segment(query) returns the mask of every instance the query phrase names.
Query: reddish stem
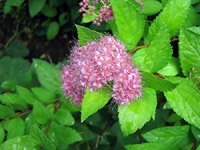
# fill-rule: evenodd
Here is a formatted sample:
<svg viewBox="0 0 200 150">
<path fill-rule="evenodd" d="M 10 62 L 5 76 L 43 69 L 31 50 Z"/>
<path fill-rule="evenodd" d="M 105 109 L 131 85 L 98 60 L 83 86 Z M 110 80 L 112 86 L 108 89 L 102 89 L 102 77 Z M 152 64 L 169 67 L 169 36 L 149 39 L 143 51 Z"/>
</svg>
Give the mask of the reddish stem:
<svg viewBox="0 0 200 150">
<path fill-rule="evenodd" d="M 148 47 L 145 45 L 140 45 L 142 46 L 138 46 L 134 48 L 130 51 L 129 52 L 130 55 L 132 53 L 139 49 Z"/>
</svg>

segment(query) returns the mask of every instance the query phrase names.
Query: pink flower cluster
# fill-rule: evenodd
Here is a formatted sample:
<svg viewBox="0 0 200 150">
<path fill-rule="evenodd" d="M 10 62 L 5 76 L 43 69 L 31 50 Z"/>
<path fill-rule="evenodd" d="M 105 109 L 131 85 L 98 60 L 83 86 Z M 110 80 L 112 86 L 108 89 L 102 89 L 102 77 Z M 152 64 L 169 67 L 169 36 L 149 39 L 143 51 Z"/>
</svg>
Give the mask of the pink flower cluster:
<svg viewBox="0 0 200 150">
<path fill-rule="evenodd" d="M 66 95 L 73 98 L 76 104 L 81 104 L 83 97 L 85 93 L 86 89 L 95 90 L 100 88 L 104 86 L 109 83 L 113 83 L 113 97 L 114 101 L 118 104 L 128 104 L 132 100 L 137 98 L 141 96 L 141 87 L 142 89 L 141 81 L 141 77 L 139 72 L 137 68 L 132 65 L 132 61 L 128 54 L 125 51 L 124 45 L 111 36 L 106 36 L 98 41 L 93 41 L 82 47 L 76 46 L 73 50 L 70 56 L 70 65 L 63 68 L 62 75 L 62 87 Z"/>
<path fill-rule="evenodd" d="M 91 16 L 95 15 L 97 16 L 93 22 L 95 24 L 99 26 L 101 22 L 106 21 L 106 22 L 113 19 L 113 12 L 110 6 L 109 5 L 110 0 L 92 0 L 94 1 L 88 0 L 83 0 L 83 1 L 79 3 L 80 7 L 81 7 L 79 11 L 83 13 L 83 17 L 84 16 L 87 14 L 91 15 Z M 101 3 L 102 7 L 101 5 L 100 8 L 96 8 L 98 7 L 98 3 Z M 96 13 L 98 9 L 100 9 L 98 13 Z"/>
<path fill-rule="evenodd" d="M 92 22 L 95 24 L 99 26 L 102 23 L 100 22 L 106 21 L 106 22 L 113 19 L 113 11 L 110 5 L 110 0 L 83 0 L 79 3 L 80 7 L 81 7 L 79 11 L 83 13 L 83 17 L 84 16 L 87 14 L 92 16 L 96 15 L 96 17 L 94 21 Z M 142 1 L 140 0 L 134 0 L 142 6 L 143 9 L 144 7 L 144 5 Z M 100 7 L 99 9 L 99 5 L 100 3 Z"/>
</svg>

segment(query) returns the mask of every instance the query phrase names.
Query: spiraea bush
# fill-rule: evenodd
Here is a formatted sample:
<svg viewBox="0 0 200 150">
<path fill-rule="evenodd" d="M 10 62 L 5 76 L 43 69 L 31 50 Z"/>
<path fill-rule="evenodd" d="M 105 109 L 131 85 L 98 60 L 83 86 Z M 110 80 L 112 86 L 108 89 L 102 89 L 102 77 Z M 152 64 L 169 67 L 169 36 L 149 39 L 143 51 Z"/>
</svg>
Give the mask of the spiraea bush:
<svg viewBox="0 0 200 150">
<path fill-rule="evenodd" d="M 83 14 L 81 23 L 76 25 L 78 39 L 72 48 L 69 56 L 63 56 L 67 60 L 56 65 L 40 59 L 33 59 L 32 63 L 23 58 L 29 55 L 28 49 L 23 48 L 21 55 L 12 49 L 0 59 L 0 94 L 0 149 L 5 150 L 13 149 L 18 150 L 26 149 L 65 150 L 116 149 L 138 150 L 145 149 L 168 150 L 166 149 L 178 150 L 183 149 L 187 150 L 200 149 L 200 66 L 200 14 L 200 0 L 84 0 L 77 3 L 78 9 Z M 11 2 L 7 0 L 4 9 L 26 5 L 25 0 L 8 6 Z M 29 0 L 29 5 L 36 4 L 36 2 Z M 43 2 L 51 5 L 52 0 Z M 31 10 L 30 14 L 34 15 L 36 11 Z"/>
</svg>

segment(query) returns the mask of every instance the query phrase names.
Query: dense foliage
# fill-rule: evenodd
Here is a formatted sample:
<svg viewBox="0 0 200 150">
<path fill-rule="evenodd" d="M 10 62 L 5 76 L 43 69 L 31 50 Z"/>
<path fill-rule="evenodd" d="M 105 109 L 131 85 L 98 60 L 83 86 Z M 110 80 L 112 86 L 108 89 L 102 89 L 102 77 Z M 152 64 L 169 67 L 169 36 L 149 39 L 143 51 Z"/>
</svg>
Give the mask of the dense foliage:
<svg viewBox="0 0 200 150">
<path fill-rule="evenodd" d="M 200 14 L 200 0 L 112 0 L 104 2 L 95 0 L 94 7 L 86 7 L 94 12 L 80 10 L 83 3 L 75 0 L 7 0 L 0 2 L 1 24 L 6 23 L 8 17 L 15 23 L 16 29 L 13 35 L 1 28 L 0 35 L 5 37 L 0 44 L 0 137 L 0 150 L 7 150 L 13 149 L 18 150 L 24 149 L 28 150 L 39 149 L 51 150 L 82 149 L 117 149 L 138 150 L 142 149 L 153 150 L 182 149 L 187 150 L 200 149 L 200 49 Z M 68 58 L 63 54 L 63 60 L 57 64 L 53 64 L 48 52 L 35 57 L 31 48 L 36 45 L 30 43 L 34 38 L 45 39 L 43 45 L 48 44 L 65 35 L 74 39 L 73 32 L 77 33 L 78 40 L 74 42 L 76 46 L 86 46 L 88 42 L 97 41 L 109 34 L 122 42 L 133 62 L 140 71 L 142 78 L 142 96 L 137 99 L 132 100 L 130 104 L 112 103 L 112 92 L 111 88 L 87 89 L 84 93 L 81 106 L 74 104 L 72 99 L 65 96 L 61 84 L 61 71 L 64 65 L 68 65 Z M 109 7 L 109 15 L 114 15 L 108 19 L 99 20 L 98 15 L 104 7 Z M 83 2 L 93 4 L 93 0 Z M 81 12 L 86 14 L 81 18 Z M 24 32 L 28 38 L 23 38 Z"/>
</svg>

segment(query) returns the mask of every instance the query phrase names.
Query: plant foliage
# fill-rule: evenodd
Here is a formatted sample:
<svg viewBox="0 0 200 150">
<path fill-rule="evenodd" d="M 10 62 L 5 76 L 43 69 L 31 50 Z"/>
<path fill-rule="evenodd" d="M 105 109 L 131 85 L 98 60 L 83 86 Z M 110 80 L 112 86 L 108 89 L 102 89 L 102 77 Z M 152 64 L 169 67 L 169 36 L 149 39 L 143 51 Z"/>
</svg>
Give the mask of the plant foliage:
<svg viewBox="0 0 200 150">
<path fill-rule="evenodd" d="M 64 95 L 61 85 L 61 73 L 62 67 L 37 58 L 30 61 L 26 59 L 30 54 L 30 50 L 25 43 L 18 39 L 12 41 L 5 47 L 5 52 L 0 58 L 0 149 L 5 150 L 13 149 L 17 150 L 28 149 L 26 150 L 39 149 L 51 150 L 98 149 L 117 149 L 138 150 L 143 149 L 152 150 L 156 149 L 160 150 L 173 149 L 200 149 L 200 49 L 200 24 L 199 20 L 200 16 L 200 0 L 141 0 L 144 6 L 133 0 L 110 0 L 110 6 L 113 12 L 113 19 L 103 23 L 99 26 L 90 23 L 97 17 L 97 14 L 91 15 L 86 14 L 82 19 L 81 25 L 75 25 L 79 44 L 80 46 L 84 46 L 89 42 L 97 40 L 108 34 L 113 35 L 124 44 L 135 65 L 139 68 L 142 78 L 142 96 L 125 105 L 119 105 L 112 103 L 112 92 L 109 86 L 96 90 L 87 89 L 83 99 L 81 106 L 75 105 L 72 100 Z M 5 16 L 13 13 L 14 9 L 22 9 L 26 7 L 31 18 L 35 18 L 46 17 L 46 21 L 40 24 L 45 28 L 45 34 L 47 41 L 53 41 L 63 28 L 67 29 L 66 25 L 69 18 L 74 19 L 80 17 L 80 13 L 76 13 L 79 8 L 78 1 L 48 0 L 6 0 L 3 4 L 3 12 Z M 70 12 L 65 12 L 61 6 L 67 4 L 71 8 Z"/>
</svg>

